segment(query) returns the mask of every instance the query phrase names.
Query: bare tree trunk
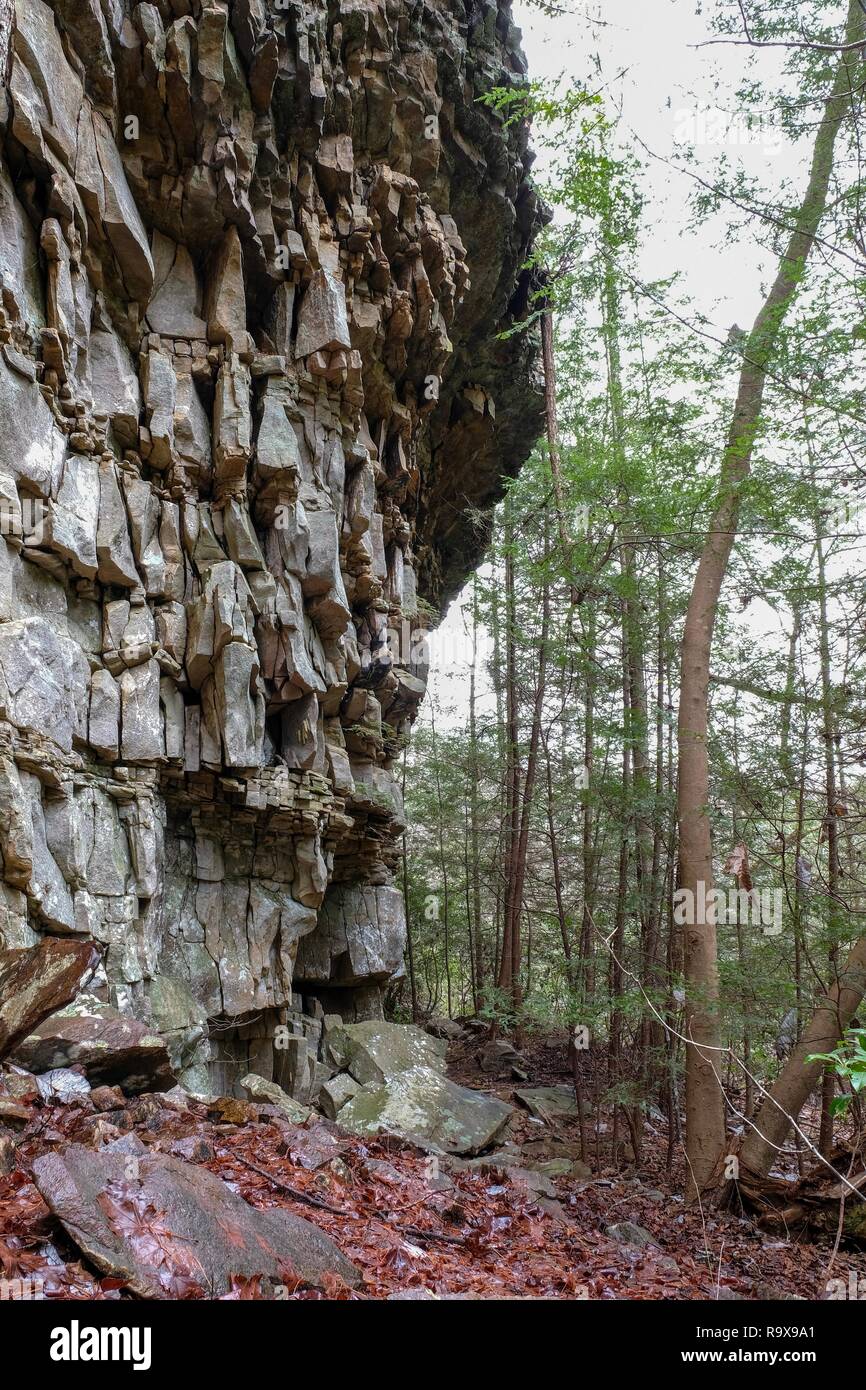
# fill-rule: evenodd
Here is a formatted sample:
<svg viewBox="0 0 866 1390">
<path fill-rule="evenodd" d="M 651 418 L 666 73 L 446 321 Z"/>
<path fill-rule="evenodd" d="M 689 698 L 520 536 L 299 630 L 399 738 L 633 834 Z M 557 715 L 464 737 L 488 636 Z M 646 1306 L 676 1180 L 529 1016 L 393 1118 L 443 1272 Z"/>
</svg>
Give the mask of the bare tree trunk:
<svg viewBox="0 0 866 1390">
<path fill-rule="evenodd" d="M 479 817 L 478 803 L 480 774 L 476 719 L 476 676 L 478 613 L 477 592 L 477 578 L 473 576 L 472 595 L 472 664 L 470 674 L 469 722 L 471 767 L 470 811 L 471 875 L 475 954 L 474 972 L 476 1013 L 482 1009 L 484 1004 L 484 960 L 482 927 Z"/>
<path fill-rule="evenodd" d="M 561 472 L 561 461 L 557 412 L 555 362 L 553 342 L 553 322 L 550 310 L 542 314 L 541 325 L 546 427 L 558 531 L 564 561 L 568 564 L 571 554 L 571 546 L 565 512 L 564 494 Z M 571 591 L 572 602 L 577 601 L 573 584 Z"/>
<path fill-rule="evenodd" d="M 581 842 L 582 864 L 582 917 L 580 943 L 580 964 L 583 999 L 587 1002 L 591 1001 L 595 991 L 595 947 L 594 924 L 595 894 L 595 856 L 593 816 L 591 794 L 588 785 L 593 763 L 595 728 L 595 677 L 593 666 L 595 643 L 595 614 L 591 605 L 584 625 L 587 636 L 585 645 L 586 671 L 584 690 L 584 737 L 583 741 L 584 799 Z"/>
<path fill-rule="evenodd" d="M 505 639 L 506 661 L 506 792 L 507 818 L 502 946 L 497 984 L 501 992 L 511 996 L 511 1007 L 516 1016 L 521 1001 L 519 972 L 515 974 L 515 960 L 520 960 L 520 902 L 514 892 L 514 871 L 519 832 L 519 806 L 520 788 L 518 706 L 516 668 L 516 623 L 513 548 L 514 532 L 510 498 L 505 499 Z"/>
<path fill-rule="evenodd" d="M 549 614 L 549 586 L 546 576 L 542 588 L 542 612 L 539 645 L 538 671 L 531 726 L 530 741 L 523 787 L 519 834 L 513 869 L 513 898 L 515 919 L 519 922 L 519 915 L 523 901 L 530 819 L 536 774 L 545 693 Z M 520 964 L 519 947 L 520 937 L 519 928 L 515 928 L 512 938 L 514 956 L 513 976 L 519 980 Z M 545 534 L 545 563 L 547 560 L 547 538 Z"/>
<path fill-rule="evenodd" d="M 405 829 L 402 838 L 402 876 L 404 907 L 406 919 L 407 956 L 409 971 L 412 1017 L 413 1022 L 417 1023 L 419 1016 L 413 937 L 408 886 L 408 861 L 406 835 Z M 406 753 L 404 748 L 402 764 L 402 794 L 405 802 L 406 778 Z"/>
<path fill-rule="evenodd" d="M 497 575 L 495 571 L 491 597 L 491 626 L 493 641 L 493 657 L 491 674 L 496 706 L 497 775 L 501 775 L 506 763 L 505 726 L 502 669 L 502 649 L 499 588 Z M 505 829 L 508 818 L 508 795 L 507 776 L 499 788 L 501 814 L 498 823 L 494 863 L 495 904 L 494 935 L 492 955 L 492 969 L 494 980 L 497 984 L 504 916 L 505 882 L 504 860 L 508 848 L 503 849 Z"/>
<path fill-rule="evenodd" d="M 558 920 L 569 981 L 571 981 L 572 944 L 570 939 L 562 889 L 562 878 L 557 833 L 554 813 L 551 758 L 547 738 L 544 738 L 544 747 L 546 770 L 546 811 L 548 827 L 554 890 Z"/>
<path fill-rule="evenodd" d="M 750 472 L 754 443 L 760 424 L 766 373 L 786 314 L 795 297 L 826 204 L 836 137 L 859 81 L 862 57 L 848 47 L 839 56 L 833 81 L 815 137 L 808 184 L 793 230 L 769 291 L 746 342 L 736 401 L 721 467 L 719 495 L 696 574 L 686 616 L 682 647 L 678 737 L 679 770 L 677 807 L 679 836 L 679 887 L 689 891 L 697 908 L 699 882 L 709 894 L 713 886 L 707 743 L 708 695 L 711 644 L 719 599 L 737 529 L 742 487 Z M 720 1075 L 721 1045 L 716 928 L 713 911 L 693 914 L 714 919 L 692 922 L 685 927 L 686 1021 L 686 1085 L 687 1151 L 690 1173 L 689 1195 L 692 1199 L 711 1183 L 725 1146 L 724 1105 Z M 862 39 L 866 18 L 857 0 L 849 0 L 845 46 L 855 45 Z"/>
<path fill-rule="evenodd" d="M 449 893 L 447 861 L 444 843 L 444 810 L 442 798 L 438 759 L 439 755 L 434 711 L 431 703 L 431 727 L 434 777 L 437 800 L 437 820 L 438 842 L 443 895 L 443 939 L 446 988 L 447 1016 L 452 1017 L 452 986 L 450 952 Z"/>
<path fill-rule="evenodd" d="M 835 721 L 832 703 L 831 670 L 827 606 L 825 557 L 821 519 L 818 515 L 816 542 L 819 600 L 819 642 L 823 716 L 823 738 L 825 757 L 826 834 L 828 855 L 827 864 L 828 920 L 830 943 L 828 960 L 830 979 L 835 978 L 838 967 L 838 946 L 840 930 L 840 868 L 835 755 Z M 823 1075 L 819 1150 L 826 1158 L 833 1148 L 833 1122 L 832 1103 L 835 1092 L 835 1073 L 829 1065 Z"/>
<path fill-rule="evenodd" d="M 610 1000 L 610 1012 L 608 1082 L 610 1088 L 615 1090 L 623 1079 L 623 1039 L 624 1023 L 621 997 L 623 993 L 626 907 L 628 891 L 629 845 L 632 788 L 631 769 L 631 748 L 628 738 L 624 738 L 622 748 L 622 782 L 623 798 L 614 925 L 608 977 Z M 627 729 L 630 697 L 625 605 L 623 603 L 622 652 L 622 703 L 624 723 Z M 614 1163 L 618 1166 L 617 1154 L 619 1133 L 620 1094 L 616 1094 L 614 1102 L 612 1143 Z"/>
</svg>

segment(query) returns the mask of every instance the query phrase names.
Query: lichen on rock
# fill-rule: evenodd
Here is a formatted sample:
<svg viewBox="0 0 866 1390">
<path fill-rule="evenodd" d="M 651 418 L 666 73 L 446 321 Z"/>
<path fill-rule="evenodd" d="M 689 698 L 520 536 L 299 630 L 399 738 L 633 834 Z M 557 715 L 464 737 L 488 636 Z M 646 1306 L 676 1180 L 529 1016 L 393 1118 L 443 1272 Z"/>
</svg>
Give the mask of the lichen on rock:
<svg viewBox="0 0 866 1390">
<path fill-rule="evenodd" d="M 518 469 L 537 431 L 541 402 L 532 332 L 501 336 L 528 308 L 527 254 L 542 214 L 528 179 L 527 135 L 478 101 L 489 88 L 522 81 L 525 65 L 505 0 L 363 0 L 351 4 L 205 0 L 17 0 L 0 24 L 0 68 L 6 80 L 0 117 L 0 851 L 0 945 L 31 947 L 46 933 L 90 939 L 104 947 L 96 994 L 165 1037 L 175 1074 L 194 1088 L 236 1092 L 250 1072 L 307 1102 L 328 1079 L 323 1016 L 378 1017 L 385 985 L 402 970 L 403 909 L 392 881 L 404 816 L 393 765 L 423 696 L 427 662 L 417 636 L 462 582 L 485 542 L 470 518 L 495 498 L 503 475 Z M 295 1036 L 313 1044 L 307 1061 L 283 1042 Z"/>
</svg>

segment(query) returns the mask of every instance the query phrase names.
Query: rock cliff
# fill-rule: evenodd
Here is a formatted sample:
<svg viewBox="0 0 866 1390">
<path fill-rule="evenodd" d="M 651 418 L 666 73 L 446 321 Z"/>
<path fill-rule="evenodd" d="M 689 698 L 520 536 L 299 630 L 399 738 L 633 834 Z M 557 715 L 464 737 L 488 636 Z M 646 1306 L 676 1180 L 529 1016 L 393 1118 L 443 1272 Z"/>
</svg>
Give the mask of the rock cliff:
<svg viewBox="0 0 866 1390">
<path fill-rule="evenodd" d="M 508 128 L 478 100 L 490 87 L 521 81 L 525 66 L 507 4 L 488 0 L 159 0 L 0 0 L 0 278 L 0 946 L 32 946 L 45 934 L 93 939 L 104 951 L 91 992 L 165 1035 L 175 1075 L 193 1089 L 230 1092 L 252 1072 L 307 1100 L 328 1075 L 319 1046 L 323 1014 L 375 1018 L 386 982 L 401 971 L 405 928 L 401 895 L 391 883 L 404 819 L 394 768 L 425 689 L 424 634 L 485 543 L 471 517 L 491 504 L 503 475 L 517 470 L 539 428 L 540 392 L 532 334 L 499 337 L 527 308 L 526 255 L 539 221 L 523 127 Z"/>
</svg>

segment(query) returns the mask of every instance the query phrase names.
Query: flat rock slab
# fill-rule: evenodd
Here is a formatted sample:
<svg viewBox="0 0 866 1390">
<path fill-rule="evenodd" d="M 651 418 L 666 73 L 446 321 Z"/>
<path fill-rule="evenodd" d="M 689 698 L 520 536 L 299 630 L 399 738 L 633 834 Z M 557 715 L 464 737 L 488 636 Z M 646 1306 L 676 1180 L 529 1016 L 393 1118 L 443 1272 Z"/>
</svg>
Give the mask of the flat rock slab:
<svg viewBox="0 0 866 1390">
<path fill-rule="evenodd" d="M 644 1248 L 657 1242 L 653 1235 L 637 1224 L 628 1220 L 605 1227 L 605 1234 L 610 1238 L 622 1244 L 626 1244 L 638 1248 Z"/>
<path fill-rule="evenodd" d="M 533 1116 L 544 1121 L 560 1118 L 576 1118 L 578 1114 L 574 1090 L 569 1084 L 516 1089 L 513 1094 L 530 1112 Z"/>
<path fill-rule="evenodd" d="M 99 953 L 94 943 L 56 938 L 46 938 L 34 947 L 0 952 L 0 1059 L 9 1052 L 47 1017 L 68 1004 L 78 992 L 84 980 L 92 973 L 99 961 Z"/>
<path fill-rule="evenodd" d="M 416 1067 L 422 1067 L 438 1073 L 444 1073 L 447 1044 L 442 1040 L 432 1037 L 413 1025 L 405 1025 L 375 1020 L 369 1020 L 357 1024 L 345 1025 L 338 1033 L 338 1037 L 343 1043 L 349 1072 L 362 1085 L 379 1086 Z"/>
<path fill-rule="evenodd" d="M 476 1054 L 476 1060 L 483 1071 L 494 1076 L 509 1074 L 514 1067 L 526 1067 L 525 1059 L 514 1047 L 511 1043 L 504 1039 L 498 1039 L 485 1042 Z"/>
<path fill-rule="evenodd" d="M 428 1067 L 417 1066 L 392 1078 L 382 1086 L 365 1088 L 341 1107 L 338 1118 L 339 1125 L 357 1134 L 370 1135 L 383 1131 L 455 1154 L 475 1154 L 492 1144 L 513 1113 L 512 1107 L 495 1097 L 460 1086 Z"/>
<path fill-rule="evenodd" d="M 353 1287 L 361 1280 L 357 1269 L 316 1225 L 282 1209 L 255 1210 L 211 1172 L 166 1154 L 149 1154 L 136 1159 L 138 1178 L 129 1178 L 129 1155 L 69 1145 L 64 1151 L 37 1158 L 33 1164 L 34 1180 L 45 1201 L 84 1255 L 103 1273 L 126 1280 L 129 1290 L 141 1297 L 157 1299 L 178 1298 L 192 1281 L 213 1298 L 231 1291 L 232 1276 L 255 1277 L 283 1285 L 292 1274 L 313 1287 L 326 1288 L 336 1277 Z"/>
<path fill-rule="evenodd" d="M 120 1013 L 92 995 L 84 995 L 46 1019 L 14 1048 L 13 1059 L 16 1064 L 34 1073 L 79 1065 L 92 1085 L 119 1085 L 128 1093 L 170 1089 L 175 1082 L 165 1041 L 137 1019 Z"/>
<path fill-rule="evenodd" d="M 351 1141 L 328 1121 L 320 1119 L 309 1127 L 294 1127 L 286 1136 L 286 1148 L 291 1161 L 308 1171 L 314 1171 L 333 1161 L 349 1148 Z"/>
</svg>

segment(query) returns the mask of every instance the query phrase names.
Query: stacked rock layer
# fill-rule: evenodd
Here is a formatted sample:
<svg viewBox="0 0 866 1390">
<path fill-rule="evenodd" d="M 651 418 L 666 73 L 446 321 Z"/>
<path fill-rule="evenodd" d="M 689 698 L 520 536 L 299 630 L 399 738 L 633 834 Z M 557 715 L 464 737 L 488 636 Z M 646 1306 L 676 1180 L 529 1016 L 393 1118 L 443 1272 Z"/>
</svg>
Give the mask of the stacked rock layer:
<svg viewBox="0 0 866 1390">
<path fill-rule="evenodd" d="M 392 882 L 404 818 L 395 767 L 425 688 L 424 635 L 485 544 L 477 518 L 525 456 L 538 429 L 540 394 L 532 333 L 503 334 L 527 313 L 527 256 L 539 219 L 522 125 L 507 125 L 479 98 L 523 79 L 524 64 L 506 3 L 454 0 L 159 0 L 0 0 L 0 277 L 0 936 L 5 947 L 33 945 L 43 933 L 90 936 L 104 948 L 97 990 L 168 1037 L 176 1076 L 203 1089 L 230 1089 L 244 1073 L 274 1074 L 273 1038 L 301 997 L 316 1011 L 375 1018 L 386 983 L 401 972 L 405 931 L 402 898 Z"/>
</svg>

